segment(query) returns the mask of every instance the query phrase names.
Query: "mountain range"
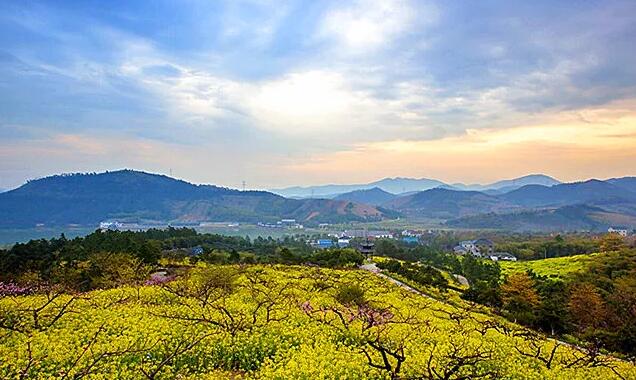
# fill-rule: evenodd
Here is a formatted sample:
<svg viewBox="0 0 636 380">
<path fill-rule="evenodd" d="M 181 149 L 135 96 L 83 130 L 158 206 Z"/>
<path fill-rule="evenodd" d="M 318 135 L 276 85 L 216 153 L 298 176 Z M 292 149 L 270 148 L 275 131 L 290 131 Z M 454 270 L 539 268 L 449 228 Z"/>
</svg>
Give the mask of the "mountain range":
<svg viewBox="0 0 636 380">
<path fill-rule="evenodd" d="M 283 218 L 292 218 L 306 223 L 337 222 L 385 218 L 392 213 L 368 205 L 341 200 L 311 199 L 303 200 L 289 199 L 264 191 L 242 191 L 209 185 L 197 185 L 165 176 L 130 170 L 123 170 L 96 174 L 59 175 L 31 181 L 16 189 L 0 194 L 0 228 L 31 227 L 39 224 L 50 225 L 93 225 L 105 220 L 114 220 L 133 222 L 149 222 L 196 223 L 210 221 L 274 222 Z"/>
<path fill-rule="evenodd" d="M 337 195 L 332 199 L 337 200 L 342 200 L 360 203 L 364 203 L 372 205 L 378 205 L 389 202 L 394 199 L 399 197 L 399 196 L 388 192 L 383 190 L 378 187 L 374 187 L 370 189 L 355 190 L 350 192 Z"/>
<path fill-rule="evenodd" d="M 516 205 L 520 209 L 506 212 L 493 212 L 460 216 L 447 222 L 448 226 L 466 228 L 489 228 L 519 231 L 553 231 L 576 230 L 604 230 L 611 225 L 621 225 L 636 228 L 636 182 L 632 176 L 608 181 L 592 180 L 551 186 L 529 185 L 498 196 L 501 201 Z"/>
<path fill-rule="evenodd" d="M 554 230 L 603 229 L 612 224 L 636 226 L 636 177 L 625 177 L 603 181 L 597 180 L 549 185 L 530 184 L 505 192 L 511 186 L 509 181 L 502 181 L 496 184 L 503 187 L 497 192 L 466 190 L 458 190 L 452 187 L 442 187 L 399 195 L 393 195 L 380 189 L 362 190 L 338 195 L 337 199 L 372 204 L 400 212 L 403 216 L 413 220 L 428 219 L 446 220 L 448 226 L 466 228 L 488 228 L 521 231 L 550 231 Z"/>
<path fill-rule="evenodd" d="M 298 186 L 286 188 L 269 190 L 284 197 L 303 198 L 313 197 L 332 198 L 344 193 L 360 190 L 366 190 L 376 188 L 394 194 L 416 191 L 420 191 L 447 185 L 439 180 L 421 178 L 423 179 L 403 178 L 397 177 L 395 178 L 387 178 L 377 181 L 365 184 L 339 185 L 334 184 L 303 187 Z"/>
<path fill-rule="evenodd" d="M 513 211 L 520 208 L 516 205 L 505 201 L 495 196 L 476 191 L 460 191 L 441 188 L 436 188 L 396 198 L 381 205 L 398 211 L 406 216 L 416 219 L 428 218 L 439 219 L 448 219 L 484 213 Z"/>
<path fill-rule="evenodd" d="M 387 178 L 374 182 L 363 184 L 341 185 L 326 185 L 302 187 L 291 187 L 279 189 L 272 189 L 271 192 L 285 197 L 300 198 L 316 197 L 327 198 L 333 198 L 341 194 L 361 190 L 366 190 L 376 188 L 395 195 L 412 193 L 440 187 L 453 190 L 462 190 L 491 191 L 497 193 L 501 193 L 519 188 L 526 185 L 533 184 L 548 186 L 559 184 L 561 182 L 551 177 L 541 174 L 534 174 L 512 179 L 499 181 L 485 185 L 473 184 L 468 185 L 460 183 L 448 184 L 438 180 L 423 178 L 419 179 L 398 177 L 394 178 Z"/>
<path fill-rule="evenodd" d="M 597 229 L 603 229 L 612 224 L 636 226 L 636 177 L 613 178 L 605 181 L 593 180 L 571 183 L 561 183 L 547 176 L 535 175 L 483 185 L 467 185 L 461 190 L 458 185 L 439 185 L 439 181 L 423 179 L 387 179 L 375 182 L 376 186 L 332 195 L 332 199 L 316 198 L 291 199 L 265 191 L 243 191 L 210 185 L 197 185 L 165 176 L 130 170 L 122 170 L 95 174 L 58 175 L 30 181 L 18 188 L 0 194 L 0 228 L 32 227 L 37 225 L 58 226 L 73 224 L 90 226 L 106 220 L 145 223 L 161 222 L 192 224 L 211 221 L 274 222 L 284 218 L 294 219 L 305 224 L 332 223 L 375 220 L 400 217 L 415 221 L 437 221 L 456 228 L 491 228 L 523 231 Z M 329 185 L 320 190 L 325 192 L 364 185 Z M 435 186 L 422 191 L 414 190 L 397 194 L 384 189 L 389 188 L 395 191 L 400 186 L 404 189 Z M 465 190 L 471 186 L 481 186 L 487 190 Z"/>
</svg>

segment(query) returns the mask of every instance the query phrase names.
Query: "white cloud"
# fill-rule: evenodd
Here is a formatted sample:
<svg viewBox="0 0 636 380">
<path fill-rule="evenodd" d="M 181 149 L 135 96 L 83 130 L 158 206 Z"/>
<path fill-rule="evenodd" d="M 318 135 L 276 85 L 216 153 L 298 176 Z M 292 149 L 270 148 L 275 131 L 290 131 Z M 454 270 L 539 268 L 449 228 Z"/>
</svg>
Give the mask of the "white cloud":
<svg viewBox="0 0 636 380">
<path fill-rule="evenodd" d="M 392 39 L 409 30 L 416 21 L 425 23 L 433 19 L 435 13 L 432 8 L 427 9 L 426 15 L 418 14 L 417 10 L 408 0 L 375 0 L 373 1 L 358 1 L 351 5 L 328 12 L 324 18 L 318 33 L 318 38 L 334 38 L 346 48 L 350 49 L 353 53 L 372 51 L 386 46 Z"/>
<path fill-rule="evenodd" d="M 251 114 L 261 125 L 279 130 L 297 133 L 325 130 L 343 126 L 341 122 L 365 100 L 350 88 L 341 74 L 327 71 L 309 71 L 289 74 L 277 79 L 258 84 L 254 95 L 248 101 Z"/>
<path fill-rule="evenodd" d="M 502 97 L 506 91 L 497 90 L 465 93 L 460 96 L 447 97 L 433 86 L 422 80 L 412 80 L 386 84 L 382 94 L 376 94 L 364 84 L 367 79 L 364 74 L 355 71 L 309 70 L 288 73 L 271 79 L 258 81 L 240 81 L 189 68 L 158 59 L 147 58 L 123 65 L 121 71 L 129 75 L 152 91 L 166 104 L 169 115 L 181 124 L 195 122 L 207 128 L 238 120 L 249 127 L 294 137 L 309 137 L 326 140 L 374 141 L 397 138 L 434 138 L 449 134 L 461 133 L 468 127 L 464 122 L 448 123 L 447 118 L 458 109 L 483 119 L 505 112 L 508 108 Z M 174 67 L 177 75 L 149 75 L 146 67 L 158 65 Z M 481 120 L 472 120 L 469 126 L 477 129 Z"/>
<path fill-rule="evenodd" d="M 267 48 L 273 41 L 277 30 L 281 23 L 288 14 L 290 5 L 275 1 L 248 0 L 244 1 L 233 0 L 226 3 L 227 6 L 224 13 L 220 27 L 220 35 L 223 40 L 228 43 L 239 40 L 243 41 L 253 48 L 262 49 Z M 256 14 L 251 15 L 244 12 L 248 9 Z"/>
</svg>

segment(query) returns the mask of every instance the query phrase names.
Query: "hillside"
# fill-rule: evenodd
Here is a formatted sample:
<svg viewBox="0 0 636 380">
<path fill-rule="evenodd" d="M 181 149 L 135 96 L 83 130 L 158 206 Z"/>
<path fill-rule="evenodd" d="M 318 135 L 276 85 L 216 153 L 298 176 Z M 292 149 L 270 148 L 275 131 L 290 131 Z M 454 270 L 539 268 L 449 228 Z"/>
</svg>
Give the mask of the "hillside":
<svg viewBox="0 0 636 380">
<path fill-rule="evenodd" d="M 605 181 L 623 189 L 631 192 L 636 193 L 636 177 L 623 177 L 621 178 L 613 178 Z"/>
<path fill-rule="evenodd" d="M 377 187 L 371 189 L 359 190 L 341 194 L 332 199 L 336 200 L 340 200 L 361 203 L 373 205 L 379 205 L 387 202 L 396 198 L 397 196 L 391 193 L 385 191 Z"/>
<path fill-rule="evenodd" d="M 596 357 L 603 365 L 585 365 L 588 353 L 571 345 L 559 344 L 488 313 L 485 309 L 478 313 L 466 304 L 453 306 L 410 292 L 387 280 L 362 270 L 339 270 L 292 266 L 205 266 L 194 268 L 186 275 L 172 279 L 150 282 L 145 286 L 124 287 L 83 293 L 80 298 L 69 294 L 56 295 L 51 302 L 37 295 L 0 298 L 0 310 L 11 314 L 4 322 L 14 329 L 4 331 L 5 339 L 0 341 L 0 372 L 7 378 L 57 378 L 144 379 L 150 378 L 227 379 L 446 379 L 597 379 L 632 378 L 635 370 L 633 364 L 604 356 Z"/>
<path fill-rule="evenodd" d="M 561 183 L 561 182 L 549 176 L 541 174 L 534 174 L 507 180 L 503 180 L 484 185 L 475 184 L 465 185 L 460 183 L 452 184 L 455 188 L 463 190 L 489 191 L 502 193 L 514 190 L 527 185 L 532 185 L 553 186 Z"/>
<path fill-rule="evenodd" d="M 562 206 L 583 203 L 594 205 L 632 203 L 636 203 L 636 194 L 610 183 L 598 180 L 588 180 L 590 181 L 562 184 L 549 187 L 540 185 L 528 185 L 499 196 L 502 199 L 522 206 L 529 207 Z"/>
<path fill-rule="evenodd" d="M 397 198 L 383 204 L 383 206 L 389 208 L 397 210 L 408 216 L 415 217 L 423 217 L 447 219 L 492 212 L 501 212 L 518 209 L 515 205 L 504 201 L 494 196 L 475 191 L 458 191 L 440 188 L 429 190 Z"/>
<path fill-rule="evenodd" d="M 610 213 L 598 207 L 582 205 L 574 205 L 553 209 L 531 210 L 509 213 L 492 213 L 468 216 L 447 221 L 448 226 L 459 228 L 486 229 L 496 229 L 525 232 L 530 231 L 538 232 L 561 231 L 594 230 L 601 231 L 607 229 L 608 225 L 614 224 L 608 221 L 612 217 L 620 218 L 625 216 Z"/>
<path fill-rule="evenodd" d="M 83 174 L 56 176 L 31 181 L 19 188 L 0 194 L 0 227 L 31 227 L 37 224 L 54 225 L 65 225 L 70 224 L 93 225 L 110 218 L 125 221 L 151 221 L 196 223 L 204 221 L 237 221 L 241 222 L 274 221 L 283 218 L 292 218 L 302 221 L 311 222 L 361 220 L 367 217 L 382 218 L 385 214 L 373 206 L 359 205 L 344 201 L 320 200 L 293 200 L 262 191 L 241 191 L 208 185 L 196 185 L 165 176 L 129 170 L 95 174 Z"/>
</svg>

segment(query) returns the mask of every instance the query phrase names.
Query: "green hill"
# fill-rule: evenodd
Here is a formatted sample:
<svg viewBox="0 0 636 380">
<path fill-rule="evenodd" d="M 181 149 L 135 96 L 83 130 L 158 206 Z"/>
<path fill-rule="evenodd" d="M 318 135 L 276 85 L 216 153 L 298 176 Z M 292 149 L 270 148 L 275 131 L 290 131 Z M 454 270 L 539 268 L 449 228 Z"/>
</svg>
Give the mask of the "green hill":
<svg viewBox="0 0 636 380">
<path fill-rule="evenodd" d="M 584 205 L 574 205 L 550 209 L 528 210 L 509 213 L 491 213 L 467 216 L 450 220 L 445 223 L 449 226 L 460 228 L 487 229 L 495 229 L 524 232 L 529 231 L 539 231 L 543 232 L 556 231 L 579 231 L 583 230 L 600 231 L 606 230 L 609 225 L 618 224 L 636 224 L 636 217 L 629 214 L 608 211 L 600 207 Z"/>
<path fill-rule="evenodd" d="M 196 223 L 206 221 L 272 222 L 285 217 L 308 223 L 331 222 L 384 218 L 387 214 L 375 207 L 345 201 L 323 200 L 301 200 L 287 199 L 265 191 L 241 191 L 209 185 L 196 185 L 165 176 L 129 170 L 95 174 L 59 175 L 31 181 L 16 189 L 0 194 L 0 227 L 31 227 L 37 224 L 52 225 L 66 225 L 70 224 L 93 225 L 108 219 L 136 222 L 158 221 L 165 222 Z"/>
<path fill-rule="evenodd" d="M 539 275 L 557 278 L 565 278 L 573 274 L 584 272 L 592 262 L 593 263 L 598 254 L 588 254 L 586 255 L 578 255 L 527 261 L 519 261 L 513 262 L 501 261 L 499 264 L 505 274 L 517 272 L 524 272 L 531 270 Z"/>
<path fill-rule="evenodd" d="M 389 201 L 383 204 L 385 207 L 397 210 L 408 216 L 416 218 L 423 217 L 444 219 L 448 219 L 483 213 L 494 212 L 502 212 L 508 210 L 518 209 L 518 207 L 494 196 L 475 191 L 459 191 L 441 188 L 436 188 L 400 197 Z"/>
</svg>

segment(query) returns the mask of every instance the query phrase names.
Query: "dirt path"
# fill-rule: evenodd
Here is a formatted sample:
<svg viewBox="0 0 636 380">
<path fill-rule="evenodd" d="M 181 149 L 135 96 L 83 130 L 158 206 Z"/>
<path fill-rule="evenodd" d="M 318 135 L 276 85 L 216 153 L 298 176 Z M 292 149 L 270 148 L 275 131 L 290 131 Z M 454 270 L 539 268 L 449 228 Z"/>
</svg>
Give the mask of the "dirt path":
<svg viewBox="0 0 636 380">
<path fill-rule="evenodd" d="M 381 269 L 378 268 L 375 263 L 366 263 L 358 267 L 361 269 L 366 270 L 382 278 L 384 278 L 397 285 L 411 292 L 425 297 L 430 299 L 435 300 L 435 299 L 424 293 L 414 288 L 381 272 Z M 583 349 L 577 346 L 552 337 L 547 337 L 546 335 L 546 339 L 554 341 L 564 346 L 575 348 Z M 462 279 L 468 283 L 464 276 L 460 276 L 458 279 L 461 283 Z M 445 301 L 437 300 L 436 301 L 443 302 Z"/>
<path fill-rule="evenodd" d="M 384 278 L 397 285 L 413 293 L 430 298 L 431 297 L 408 285 L 385 274 L 381 272 L 381 270 L 377 267 L 375 263 L 368 263 L 360 266 L 360 269 L 366 270 L 371 272 L 375 274 L 380 277 Z"/>
</svg>

